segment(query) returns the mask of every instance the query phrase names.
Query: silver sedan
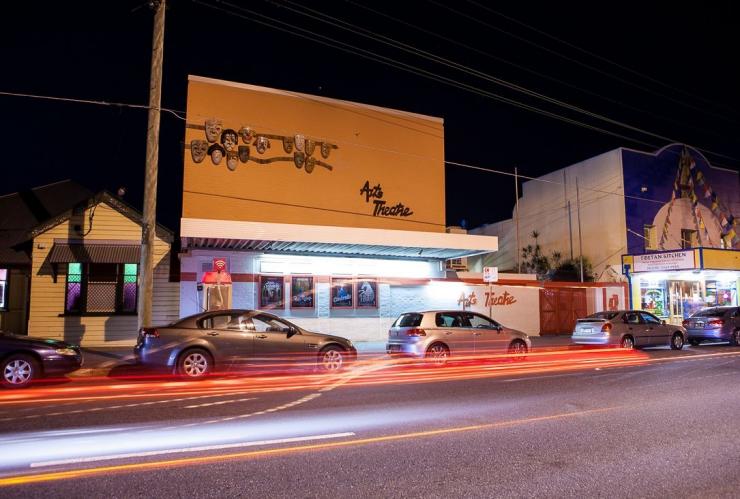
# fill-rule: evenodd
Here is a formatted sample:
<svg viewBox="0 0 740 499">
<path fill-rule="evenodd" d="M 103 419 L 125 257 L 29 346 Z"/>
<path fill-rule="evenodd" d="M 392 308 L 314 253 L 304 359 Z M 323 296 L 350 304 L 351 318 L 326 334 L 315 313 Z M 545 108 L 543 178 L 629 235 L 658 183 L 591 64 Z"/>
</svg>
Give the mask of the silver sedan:
<svg viewBox="0 0 740 499">
<path fill-rule="evenodd" d="M 582 319 L 578 319 L 571 337 L 573 343 L 585 345 L 601 345 L 618 346 L 629 349 L 638 347 L 659 346 L 669 345 L 673 350 L 681 350 L 686 342 L 687 338 L 687 331 L 682 327 L 669 324 L 653 315 L 643 311 L 627 310 L 625 311 L 609 311 L 599 312 Z"/>
</svg>

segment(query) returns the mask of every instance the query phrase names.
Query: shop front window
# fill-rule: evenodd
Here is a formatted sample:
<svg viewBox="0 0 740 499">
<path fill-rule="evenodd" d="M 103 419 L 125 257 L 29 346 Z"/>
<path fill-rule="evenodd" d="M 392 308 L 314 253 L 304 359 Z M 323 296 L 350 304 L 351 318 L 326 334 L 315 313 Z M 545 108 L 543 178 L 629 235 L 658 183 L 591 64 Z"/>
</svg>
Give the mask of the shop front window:
<svg viewBox="0 0 740 499">
<path fill-rule="evenodd" d="M 641 309 L 660 317 L 668 317 L 666 289 L 666 282 L 659 280 L 657 281 L 642 281 L 640 290 L 641 294 Z"/>
<path fill-rule="evenodd" d="M 138 290 L 137 278 L 138 274 L 138 264 L 94 263 L 69 263 L 66 284 L 65 313 L 71 314 L 90 313 L 105 314 L 136 313 Z"/>
</svg>

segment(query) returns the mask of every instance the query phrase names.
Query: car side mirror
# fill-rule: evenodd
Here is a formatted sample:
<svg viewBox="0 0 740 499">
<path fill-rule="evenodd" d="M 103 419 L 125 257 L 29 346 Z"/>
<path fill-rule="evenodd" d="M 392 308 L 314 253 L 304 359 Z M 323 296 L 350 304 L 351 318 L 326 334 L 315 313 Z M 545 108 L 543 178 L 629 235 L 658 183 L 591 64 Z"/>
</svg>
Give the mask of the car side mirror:
<svg viewBox="0 0 740 499">
<path fill-rule="evenodd" d="M 665 320 L 661 320 L 661 324 L 664 325 L 666 324 L 666 321 Z"/>
<path fill-rule="evenodd" d="M 293 327 L 289 327 L 287 333 L 287 337 L 289 338 L 297 334 L 298 334 L 298 332 L 297 328 Z"/>
</svg>

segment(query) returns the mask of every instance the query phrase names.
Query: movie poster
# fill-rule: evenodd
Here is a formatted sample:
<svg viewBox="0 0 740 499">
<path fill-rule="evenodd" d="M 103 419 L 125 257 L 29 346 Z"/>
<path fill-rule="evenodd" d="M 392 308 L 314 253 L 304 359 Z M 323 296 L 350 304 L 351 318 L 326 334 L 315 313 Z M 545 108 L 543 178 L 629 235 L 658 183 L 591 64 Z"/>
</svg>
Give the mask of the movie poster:
<svg viewBox="0 0 740 499">
<path fill-rule="evenodd" d="M 376 308 L 378 305 L 377 296 L 378 298 L 377 287 L 377 280 L 373 278 L 366 278 L 357 280 L 357 288 L 356 286 L 357 294 L 356 302 L 358 308 Z"/>
<path fill-rule="evenodd" d="M 291 281 L 291 308 L 314 308 L 314 298 L 313 277 L 307 276 L 292 276 Z"/>
<path fill-rule="evenodd" d="M 284 308 L 283 291 L 284 285 L 283 276 L 260 276 L 260 307 L 262 308 L 273 309 Z"/>
<path fill-rule="evenodd" d="M 353 282 L 351 278 L 341 279 L 332 279 L 331 296 L 331 306 L 334 308 L 353 308 Z"/>
</svg>

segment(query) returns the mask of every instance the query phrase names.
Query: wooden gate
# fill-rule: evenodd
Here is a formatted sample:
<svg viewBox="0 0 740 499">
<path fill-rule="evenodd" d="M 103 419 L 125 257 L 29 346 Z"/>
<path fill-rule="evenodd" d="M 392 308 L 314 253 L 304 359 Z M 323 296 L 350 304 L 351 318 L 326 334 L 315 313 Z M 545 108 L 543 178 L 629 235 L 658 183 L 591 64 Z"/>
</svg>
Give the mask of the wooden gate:
<svg viewBox="0 0 740 499">
<path fill-rule="evenodd" d="M 573 330 L 576 319 L 584 317 L 587 313 L 586 288 L 542 288 L 540 292 L 540 334 L 570 334 Z"/>
</svg>

